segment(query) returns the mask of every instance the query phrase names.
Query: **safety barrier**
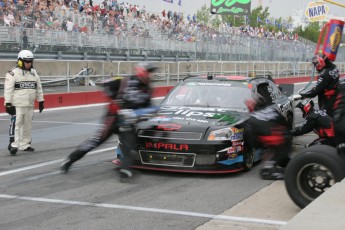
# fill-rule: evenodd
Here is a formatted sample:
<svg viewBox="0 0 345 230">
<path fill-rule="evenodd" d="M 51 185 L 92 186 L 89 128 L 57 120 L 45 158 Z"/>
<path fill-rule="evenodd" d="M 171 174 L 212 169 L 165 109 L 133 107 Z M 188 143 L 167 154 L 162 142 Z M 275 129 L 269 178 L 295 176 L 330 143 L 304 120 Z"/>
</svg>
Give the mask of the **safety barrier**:
<svg viewBox="0 0 345 230">
<path fill-rule="evenodd" d="M 310 76 L 312 73 L 312 65 L 308 62 L 277 62 L 247 61 L 243 62 L 225 61 L 185 61 L 173 62 L 165 61 L 163 62 L 151 62 L 159 67 L 159 71 L 153 75 L 152 80 L 155 86 L 163 86 L 172 85 L 181 80 L 187 76 L 203 74 L 231 75 L 254 76 L 269 75 L 275 79 L 300 76 Z M 113 76 L 118 76 L 131 74 L 135 65 L 139 61 L 74 61 L 48 60 L 36 59 L 34 65 L 39 72 L 41 79 L 45 86 L 52 85 L 56 86 L 60 82 L 62 86 L 65 86 L 64 92 L 70 92 L 70 84 L 79 85 L 88 85 L 93 82 L 97 85 L 98 82 Z M 10 70 L 15 65 L 15 61 L 4 60 L 0 62 L 0 69 L 5 70 Z M 345 63 L 341 62 L 336 62 L 341 74 L 345 74 Z M 3 83 L 6 71 L 3 71 L 0 75 L 0 85 Z M 89 70 L 86 72 L 80 72 L 83 70 Z"/>
</svg>

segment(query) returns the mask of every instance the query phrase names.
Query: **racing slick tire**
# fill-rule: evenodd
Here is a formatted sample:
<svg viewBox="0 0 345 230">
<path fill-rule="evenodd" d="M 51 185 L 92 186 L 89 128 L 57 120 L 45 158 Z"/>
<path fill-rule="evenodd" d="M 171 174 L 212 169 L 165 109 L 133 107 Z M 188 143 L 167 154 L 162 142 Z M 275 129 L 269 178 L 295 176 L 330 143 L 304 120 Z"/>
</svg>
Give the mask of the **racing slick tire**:
<svg viewBox="0 0 345 230">
<path fill-rule="evenodd" d="M 338 154 L 337 150 L 333 147 L 325 145 L 314 145 L 303 150 L 290 160 L 285 170 L 285 185 L 287 192 L 294 203 L 302 209 L 310 203 L 333 185 L 342 180 L 345 176 L 345 161 L 344 157 Z"/>
<path fill-rule="evenodd" d="M 250 171 L 253 166 L 254 162 L 254 157 L 255 149 L 251 148 L 252 149 L 246 150 L 243 154 L 243 171 L 245 172 Z"/>
</svg>

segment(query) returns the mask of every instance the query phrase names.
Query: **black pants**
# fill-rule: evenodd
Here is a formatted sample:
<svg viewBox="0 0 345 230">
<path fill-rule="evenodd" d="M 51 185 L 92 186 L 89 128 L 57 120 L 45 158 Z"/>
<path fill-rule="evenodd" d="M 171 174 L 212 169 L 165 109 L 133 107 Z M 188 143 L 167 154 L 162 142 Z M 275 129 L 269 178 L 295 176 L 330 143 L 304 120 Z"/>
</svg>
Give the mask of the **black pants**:
<svg viewBox="0 0 345 230">
<path fill-rule="evenodd" d="M 120 158 L 121 162 L 120 168 L 127 169 L 132 165 L 132 159 L 131 155 L 133 154 L 132 150 L 136 151 L 137 149 L 137 138 L 135 130 L 133 126 L 128 126 L 126 127 L 120 127 L 119 130 L 119 134 L 120 148 L 122 153 L 121 160 Z"/>
<path fill-rule="evenodd" d="M 274 146 L 268 147 L 268 151 L 272 151 L 272 157 L 270 160 L 277 162 L 277 165 L 281 167 L 286 167 L 289 161 L 290 161 L 290 157 L 289 155 L 292 149 L 292 143 L 291 139 L 287 138 L 284 144 L 278 146 Z"/>
<path fill-rule="evenodd" d="M 106 117 L 104 121 L 104 128 L 98 131 L 96 135 L 83 142 L 76 150 L 69 155 L 69 159 L 70 159 L 72 163 L 77 161 L 80 159 L 90 151 L 99 146 L 112 136 L 114 134 L 118 134 L 120 143 L 121 143 L 120 147 L 122 152 L 121 164 L 120 168 L 128 169 L 132 164 L 132 159 L 131 154 L 132 150 L 136 150 L 137 142 L 135 130 L 133 126 L 119 126 L 120 122 L 119 121 L 118 116 L 111 115 Z"/>
<path fill-rule="evenodd" d="M 288 132 L 284 132 L 283 137 L 284 135 L 284 143 L 278 145 L 272 146 L 274 145 L 267 145 L 267 144 L 260 141 L 258 135 L 253 134 L 253 130 L 251 126 L 246 126 L 245 128 L 244 139 L 245 143 L 248 147 L 249 148 L 259 148 L 263 149 L 264 154 L 263 159 L 263 161 L 274 161 L 281 167 L 286 167 L 286 166 L 290 160 L 290 153 L 292 149 L 292 137 Z"/>
<path fill-rule="evenodd" d="M 319 109 L 321 110 L 325 110 L 328 115 L 332 117 L 333 117 L 334 107 L 335 102 L 336 98 L 334 95 L 328 98 L 320 98 L 318 99 Z"/>
<path fill-rule="evenodd" d="M 339 119 L 334 121 L 335 133 L 336 144 L 345 143 L 345 114 L 342 114 L 342 115 Z"/>
<path fill-rule="evenodd" d="M 16 115 L 12 115 L 11 117 L 9 131 L 9 143 L 12 144 L 10 143 L 14 142 L 15 136 L 15 127 L 16 119 Z"/>
</svg>

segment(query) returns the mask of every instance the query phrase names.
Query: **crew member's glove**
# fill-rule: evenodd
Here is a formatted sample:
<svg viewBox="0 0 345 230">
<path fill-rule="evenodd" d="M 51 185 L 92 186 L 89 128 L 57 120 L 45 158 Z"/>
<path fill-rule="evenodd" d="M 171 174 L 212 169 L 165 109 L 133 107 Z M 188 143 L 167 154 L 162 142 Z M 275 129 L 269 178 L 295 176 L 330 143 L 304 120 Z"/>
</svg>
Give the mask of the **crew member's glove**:
<svg viewBox="0 0 345 230">
<path fill-rule="evenodd" d="M 43 111 L 44 107 L 44 101 L 40 101 L 39 104 L 39 113 L 41 113 Z"/>
<path fill-rule="evenodd" d="M 15 115 L 15 107 L 11 105 L 13 104 L 9 103 L 6 103 L 5 105 L 6 111 L 8 114 L 12 116 Z"/>
<path fill-rule="evenodd" d="M 304 93 L 300 93 L 301 99 L 302 100 L 306 99 L 308 97 L 305 95 L 308 95 Z"/>
</svg>

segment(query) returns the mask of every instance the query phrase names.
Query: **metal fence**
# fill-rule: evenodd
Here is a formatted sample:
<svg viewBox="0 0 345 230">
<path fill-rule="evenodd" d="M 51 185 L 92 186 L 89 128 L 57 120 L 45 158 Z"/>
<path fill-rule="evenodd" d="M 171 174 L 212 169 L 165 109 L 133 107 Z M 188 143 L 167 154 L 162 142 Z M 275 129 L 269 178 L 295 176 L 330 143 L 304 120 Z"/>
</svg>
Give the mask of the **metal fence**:
<svg viewBox="0 0 345 230">
<path fill-rule="evenodd" d="M 193 42 L 171 40 L 161 34 L 154 37 L 147 38 L 143 37 L 126 35 L 110 35 L 102 32 L 89 34 L 87 33 L 45 30 L 25 28 L 29 42 L 29 48 L 37 53 L 46 53 L 49 58 L 49 53 L 53 52 L 72 53 L 87 53 L 86 59 L 93 59 L 92 54 L 101 54 L 110 55 L 121 53 L 129 53 L 137 55 L 162 56 L 173 57 L 177 55 L 183 57 L 188 57 L 193 60 L 239 61 L 282 61 L 301 62 L 306 61 L 312 57 L 315 48 L 315 44 L 296 41 L 291 41 L 253 37 L 242 34 L 225 34 L 214 39 L 207 38 Z M 0 26 L 0 49 L 2 54 L 2 58 L 6 58 L 6 54 L 14 51 L 18 51 L 23 48 L 22 32 L 24 28 L 16 27 Z M 337 61 L 345 61 L 343 49 L 338 52 Z"/>
</svg>

